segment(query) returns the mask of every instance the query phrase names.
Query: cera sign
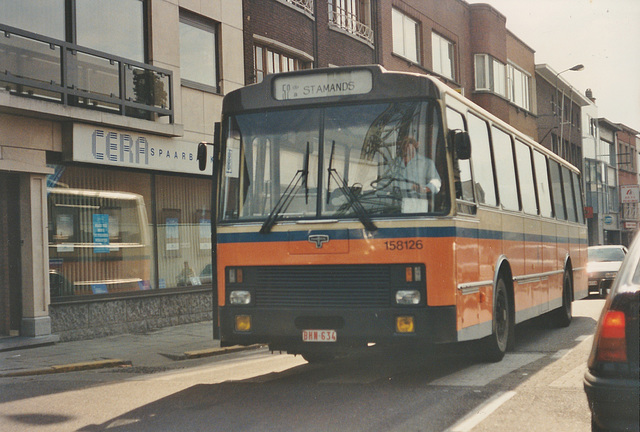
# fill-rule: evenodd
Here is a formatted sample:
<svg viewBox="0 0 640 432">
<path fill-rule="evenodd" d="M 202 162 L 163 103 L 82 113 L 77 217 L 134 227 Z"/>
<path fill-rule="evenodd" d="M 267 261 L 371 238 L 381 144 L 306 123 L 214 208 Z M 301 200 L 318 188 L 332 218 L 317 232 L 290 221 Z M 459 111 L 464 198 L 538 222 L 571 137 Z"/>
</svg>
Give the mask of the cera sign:
<svg viewBox="0 0 640 432">
<path fill-rule="evenodd" d="M 198 163 L 196 159 L 197 143 L 141 133 L 79 124 L 74 124 L 73 129 L 72 160 L 78 162 L 143 169 L 206 175 L 211 174 L 212 164 L 208 164 L 208 171 L 202 172 L 198 170 Z"/>
</svg>

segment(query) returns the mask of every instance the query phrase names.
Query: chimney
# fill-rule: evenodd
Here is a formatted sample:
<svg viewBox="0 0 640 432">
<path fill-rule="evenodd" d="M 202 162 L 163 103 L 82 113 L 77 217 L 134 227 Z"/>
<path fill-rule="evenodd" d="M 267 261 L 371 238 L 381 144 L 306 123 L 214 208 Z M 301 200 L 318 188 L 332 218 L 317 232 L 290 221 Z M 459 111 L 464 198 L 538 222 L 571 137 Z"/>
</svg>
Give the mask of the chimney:
<svg viewBox="0 0 640 432">
<path fill-rule="evenodd" d="M 585 92 L 585 96 L 589 99 L 595 104 L 596 100 L 597 99 L 593 97 L 593 93 L 591 89 L 587 89 Z"/>
</svg>

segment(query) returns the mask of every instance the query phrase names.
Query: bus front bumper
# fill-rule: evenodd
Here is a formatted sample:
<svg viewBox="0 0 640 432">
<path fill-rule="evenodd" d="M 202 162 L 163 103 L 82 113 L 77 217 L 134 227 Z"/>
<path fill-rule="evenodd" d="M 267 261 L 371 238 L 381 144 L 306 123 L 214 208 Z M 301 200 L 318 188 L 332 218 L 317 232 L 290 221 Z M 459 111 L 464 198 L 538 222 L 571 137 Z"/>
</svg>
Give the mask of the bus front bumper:
<svg viewBox="0 0 640 432">
<path fill-rule="evenodd" d="M 359 346 L 372 343 L 379 344 L 403 342 L 414 344 L 445 343 L 457 341 L 455 306 L 438 307 L 357 309 L 341 308 L 330 309 L 326 308 L 282 309 L 269 308 L 233 307 L 226 306 L 219 309 L 220 315 L 221 346 L 237 345 L 268 344 L 272 350 L 278 350 L 296 353 L 307 351 L 312 347 L 326 346 L 337 347 Z M 311 330 L 323 330 L 322 335 L 331 335 L 325 343 L 304 342 L 302 335 Z M 405 326 L 402 331 L 398 331 L 397 324 L 399 320 Z M 235 326 L 243 327 L 242 331 Z M 250 328 L 246 328 L 249 322 Z"/>
</svg>

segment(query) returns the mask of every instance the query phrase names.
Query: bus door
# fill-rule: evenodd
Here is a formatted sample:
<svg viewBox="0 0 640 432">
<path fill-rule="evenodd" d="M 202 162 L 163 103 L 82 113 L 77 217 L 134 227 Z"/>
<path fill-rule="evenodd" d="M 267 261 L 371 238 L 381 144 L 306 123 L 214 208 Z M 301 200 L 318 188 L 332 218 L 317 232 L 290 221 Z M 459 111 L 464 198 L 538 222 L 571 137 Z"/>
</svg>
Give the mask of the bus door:
<svg viewBox="0 0 640 432">
<path fill-rule="evenodd" d="M 454 178 L 457 214 L 461 216 L 456 223 L 455 254 L 455 261 L 457 288 L 456 305 L 458 313 L 458 330 L 479 324 L 481 315 L 480 290 L 487 287 L 479 287 L 479 265 L 478 223 L 475 217 L 477 208 L 475 203 L 471 173 L 470 160 L 463 160 L 457 159 L 454 154 Z M 467 130 L 465 119 L 461 113 L 447 106 L 446 113 L 447 125 L 449 130 Z M 468 221 L 462 222 L 465 218 L 469 217 Z"/>
</svg>

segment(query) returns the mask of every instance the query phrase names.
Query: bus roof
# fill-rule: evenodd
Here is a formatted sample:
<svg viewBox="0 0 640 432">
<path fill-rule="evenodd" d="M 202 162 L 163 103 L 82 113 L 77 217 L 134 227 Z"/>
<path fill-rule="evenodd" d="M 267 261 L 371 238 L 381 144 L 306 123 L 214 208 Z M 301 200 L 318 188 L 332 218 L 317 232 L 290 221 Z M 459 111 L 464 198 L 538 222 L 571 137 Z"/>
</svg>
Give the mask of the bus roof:
<svg viewBox="0 0 640 432">
<path fill-rule="evenodd" d="M 476 104 L 442 82 L 435 76 L 407 72 L 389 71 L 380 65 L 363 65 L 332 68 L 310 69 L 266 75 L 261 83 L 249 85 L 231 92 L 224 97 L 222 113 L 226 115 L 247 111 L 270 109 L 275 107 L 285 108 L 318 104 L 360 102 L 390 99 L 423 97 L 442 98 L 453 98 L 513 135 L 526 142 L 547 156 L 577 172 L 579 169 L 528 136 Z"/>
</svg>

